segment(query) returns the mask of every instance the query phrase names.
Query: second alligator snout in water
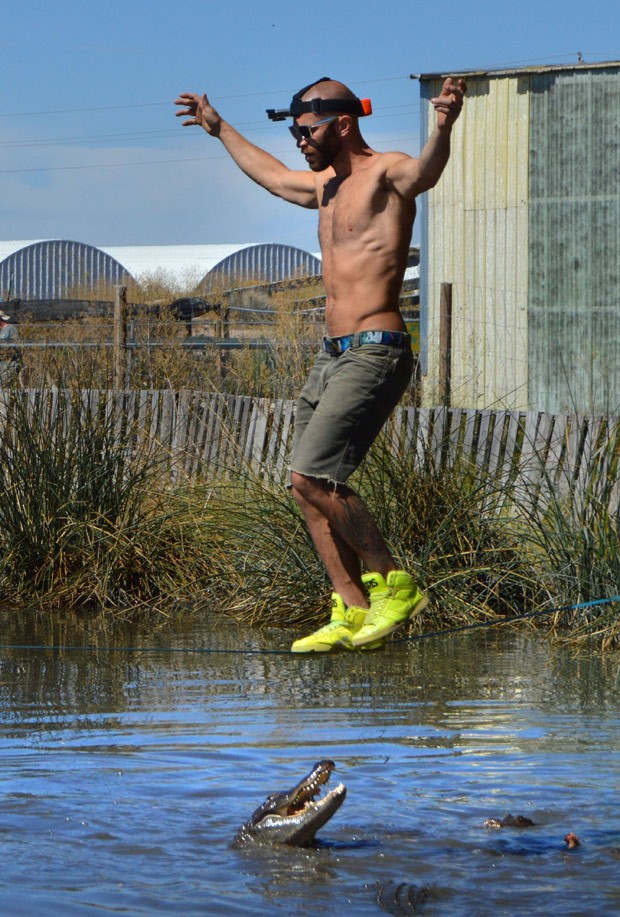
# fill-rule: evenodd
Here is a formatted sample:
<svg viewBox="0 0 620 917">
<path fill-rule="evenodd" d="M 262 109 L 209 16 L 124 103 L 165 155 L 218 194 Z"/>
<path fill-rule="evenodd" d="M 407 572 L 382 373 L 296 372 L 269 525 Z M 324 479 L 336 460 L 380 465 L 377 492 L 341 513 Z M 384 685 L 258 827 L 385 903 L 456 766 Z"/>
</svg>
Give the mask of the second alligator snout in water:
<svg viewBox="0 0 620 917">
<path fill-rule="evenodd" d="M 514 816 L 508 813 L 503 819 L 493 818 L 487 819 L 484 823 L 484 827 L 489 828 L 511 827 L 522 828 L 534 826 L 535 824 L 532 820 L 525 816 L 521 815 Z"/>
<path fill-rule="evenodd" d="M 322 786 L 328 781 L 336 765 L 330 760 L 321 760 L 315 764 L 311 771 L 290 790 L 272 793 L 254 812 L 251 817 L 239 830 L 235 839 L 235 844 L 258 842 L 306 846 L 312 842 L 317 832 L 334 814 L 340 807 L 346 796 L 346 787 L 341 783 L 322 797 L 318 797 Z"/>
</svg>

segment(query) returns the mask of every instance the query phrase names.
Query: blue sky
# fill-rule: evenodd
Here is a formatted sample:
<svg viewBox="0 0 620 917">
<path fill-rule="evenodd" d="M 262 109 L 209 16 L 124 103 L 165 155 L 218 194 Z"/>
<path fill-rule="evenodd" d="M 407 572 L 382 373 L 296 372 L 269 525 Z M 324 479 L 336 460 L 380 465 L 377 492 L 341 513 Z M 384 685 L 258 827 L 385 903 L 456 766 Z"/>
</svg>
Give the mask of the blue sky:
<svg viewBox="0 0 620 917">
<path fill-rule="evenodd" d="M 517 2 L 433 3 L 408 0 L 343 2 L 320 0 L 305 5 L 281 0 L 220 0 L 184 0 L 178 4 L 157 0 L 3 0 L 0 45 L 3 74 L 0 89 L 0 240 L 67 238 L 104 246 L 194 243 L 281 242 L 316 251 L 316 214 L 276 200 L 238 172 L 219 144 L 197 128 L 181 128 L 172 103 L 180 91 L 206 92 L 225 118 L 292 167 L 306 168 L 284 124 L 268 122 L 264 109 L 286 105 L 296 89 L 324 75 L 347 82 L 359 95 L 371 97 L 375 114 L 364 122 L 364 137 L 377 150 L 398 149 L 418 154 L 419 85 L 409 74 L 576 62 L 579 52 L 586 61 L 620 60 L 620 8 L 618 0 L 521 0 Z"/>
</svg>

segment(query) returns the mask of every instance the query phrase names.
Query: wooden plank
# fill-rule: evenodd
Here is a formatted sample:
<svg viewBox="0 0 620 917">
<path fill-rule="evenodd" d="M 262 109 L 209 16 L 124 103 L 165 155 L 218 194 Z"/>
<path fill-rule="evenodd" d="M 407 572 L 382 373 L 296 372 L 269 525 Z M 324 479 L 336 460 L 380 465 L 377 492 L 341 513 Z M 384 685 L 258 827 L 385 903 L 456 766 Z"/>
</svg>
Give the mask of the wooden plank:
<svg viewBox="0 0 620 917">
<path fill-rule="evenodd" d="M 193 409 L 195 417 L 195 422 L 191 445 L 192 457 L 191 465 L 189 466 L 188 471 L 192 480 L 199 473 L 207 431 L 209 412 L 209 402 L 208 397 L 203 396 L 197 392 L 193 404 Z"/>
<path fill-rule="evenodd" d="M 612 478 L 610 483 L 609 498 L 609 511 L 613 516 L 617 516 L 620 505 L 620 419 L 614 418 L 610 423 L 610 439 L 612 444 L 613 454 L 613 462 L 610 471 Z"/>
<path fill-rule="evenodd" d="M 493 412 L 493 424 L 492 431 L 489 436 L 489 440 L 488 465 L 487 469 L 489 476 L 495 480 L 501 471 L 502 465 L 504 458 L 504 448 L 505 430 L 508 419 L 507 412 Z"/>
<path fill-rule="evenodd" d="M 417 424 L 417 411 L 415 407 L 406 407 L 408 408 L 401 409 L 405 416 L 405 430 L 403 446 L 403 455 L 407 455 L 415 446 L 415 440 Z"/>
<path fill-rule="evenodd" d="M 275 466 L 276 456 L 278 452 L 280 437 L 281 422 L 284 411 L 285 403 L 282 399 L 271 403 L 271 407 L 270 411 L 271 417 L 271 428 L 266 449 L 264 458 L 265 464 Z"/>
<path fill-rule="evenodd" d="M 220 397 L 214 396 L 211 401 L 210 410 L 209 434 L 206 444 L 205 452 L 206 466 L 209 470 L 217 473 L 218 469 L 218 458 L 221 442 L 223 435 L 223 416 L 225 409 L 225 400 Z"/>
<path fill-rule="evenodd" d="M 390 434 L 391 448 L 395 455 L 402 455 L 402 450 L 401 441 L 404 423 L 403 412 L 397 408 L 390 417 L 388 429 L 388 433 Z"/>
<path fill-rule="evenodd" d="M 213 458 L 218 474 L 222 474 L 227 477 L 232 463 L 230 453 L 233 440 L 233 429 L 240 411 L 239 399 L 232 396 L 224 396 L 219 403 L 220 414 L 219 435 L 216 452 Z"/>
<path fill-rule="evenodd" d="M 235 469 L 240 469 L 246 462 L 246 456 L 250 434 L 250 422 L 254 400 L 248 396 L 244 396 L 242 400 L 241 410 L 239 414 L 239 424 L 233 442 L 235 449 Z"/>
<path fill-rule="evenodd" d="M 442 464 L 442 457 L 446 449 L 447 437 L 449 429 L 449 413 L 447 407 L 439 407 L 434 410 L 432 427 L 430 445 L 430 455 L 433 465 L 437 471 L 440 469 Z"/>
<path fill-rule="evenodd" d="M 223 434 L 222 429 L 225 420 L 226 408 L 226 399 L 220 395 L 213 395 L 211 402 L 211 412 L 210 435 L 208 446 L 209 448 L 209 464 L 211 469 L 216 471 L 218 462 L 218 452 Z"/>
<path fill-rule="evenodd" d="M 150 407 L 149 416 L 149 438 L 151 443 L 156 443 L 160 441 L 160 432 L 162 408 L 162 392 L 155 390 L 148 391 Z"/>
<path fill-rule="evenodd" d="M 531 506 L 533 502 L 532 498 L 536 492 L 540 472 L 538 456 L 536 452 L 536 436 L 540 414 L 535 411 L 528 411 L 523 416 L 523 436 L 518 464 L 518 473 L 515 483 L 515 495 L 517 502 Z"/>
<path fill-rule="evenodd" d="M 560 493 L 567 496 L 573 493 L 578 475 L 582 453 L 582 446 L 587 430 L 587 419 L 581 415 L 568 415 L 567 420 L 567 431 L 565 435 L 566 445 L 559 482 Z"/>
<path fill-rule="evenodd" d="M 295 403 L 292 401 L 286 401 L 284 408 L 281 423 L 281 430 L 275 459 L 274 476 L 274 480 L 279 483 L 284 482 L 287 475 L 288 455 L 290 450 L 289 445 L 292 439 L 294 424 Z"/>
<path fill-rule="evenodd" d="M 479 473 L 484 473 L 489 445 L 489 436 L 491 427 L 492 411 L 485 409 L 477 412 L 479 419 L 475 451 L 475 466 Z"/>
<path fill-rule="evenodd" d="M 517 473 L 520 457 L 520 432 L 525 423 L 524 416 L 519 412 L 510 410 L 507 414 L 507 425 L 504 452 L 504 458 L 501 471 L 498 480 L 499 485 L 503 487 L 507 485 L 509 481 L 513 479 Z"/>
<path fill-rule="evenodd" d="M 178 476 L 185 472 L 187 452 L 188 432 L 188 425 L 190 418 L 190 394 L 188 390 L 182 390 L 177 393 L 175 401 L 175 415 L 171 435 L 171 451 L 173 479 L 178 481 Z"/>
<path fill-rule="evenodd" d="M 564 479 L 563 471 L 567 453 L 570 416 L 565 414 L 558 414 L 553 419 L 553 433 L 549 440 L 545 466 L 547 479 L 554 495 L 558 496 L 562 494 L 562 483 Z"/>
<path fill-rule="evenodd" d="M 595 452 L 604 422 L 604 419 L 600 417 L 592 417 L 588 419 L 587 429 L 584 438 L 581 453 L 580 465 L 576 480 L 576 497 L 582 497 L 586 490 L 589 484 L 592 471 L 592 466 Z"/>
<path fill-rule="evenodd" d="M 269 420 L 269 403 L 267 399 L 257 399 L 253 405 L 248 434 L 248 440 L 246 446 L 246 460 L 254 472 L 261 473 L 263 470 L 263 455 L 266 443 Z"/>
<path fill-rule="evenodd" d="M 420 470 L 424 468 L 429 459 L 430 447 L 430 434 L 432 411 L 426 408 L 420 408 L 418 411 L 418 420 L 416 432 L 415 453 L 415 466 Z"/>
<path fill-rule="evenodd" d="M 535 458 L 532 459 L 531 477 L 532 489 L 531 498 L 536 502 L 542 500 L 547 503 L 553 491 L 553 477 L 550 478 L 547 462 L 554 423 L 553 414 L 540 413 L 534 447 Z"/>
<path fill-rule="evenodd" d="M 468 465 L 475 464 L 474 443 L 475 433 L 477 425 L 477 412 L 474 410 L 466 410 L 465 417 L 463 439 L 462 445 L 461 460 Z"/>
<path fill-rule="evenodd" d="M 463 430 L 466 412 L 461 409 L 452 409 L 451 414 L 449 435 L 446 453 L 446 467 L 453 468 L 459 464 L 462 454 Z"/>
</svg>

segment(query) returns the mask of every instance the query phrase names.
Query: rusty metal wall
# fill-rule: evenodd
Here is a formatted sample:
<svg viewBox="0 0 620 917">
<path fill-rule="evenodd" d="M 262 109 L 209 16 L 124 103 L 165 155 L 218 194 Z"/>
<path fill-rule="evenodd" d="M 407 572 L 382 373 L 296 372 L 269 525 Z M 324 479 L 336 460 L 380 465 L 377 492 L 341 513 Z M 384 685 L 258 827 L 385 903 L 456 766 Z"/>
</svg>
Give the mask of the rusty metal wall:
<svg viewBox="0 0 620 917">
<path fill-rule="evenodd" d="M 620 408 L 620 143 L 618 137 L 620 121 L 620 67 L 531 75 L 529 319 L 530 406 L 553 412 L 617 413 Z"/>
<path fill-rule="evenodd" d="M 452 337 L 452 405 L 466 407 L 488 406 L 527 409 L 527 338 L 528 180 L 529 100 L 526 77 L 515 75 L 499 79 L 484 75 L 468 75 L 468 89 L 463 112 L 452 133 L 452 157 L 438 185 L 428 193 L 422 215 L 421 320 L 427 355 L 424 404 L 438 403 L 439 336 L 439 298 L 442 281 L 451 283 L 453 304 Z M 428 100 L 440 92 L 442 78 L 421 79 L 422 100 Z M 433 106 L 427 103 L 423 143 L 433 129 L 436 118 Z"/>
<path fill-rule="evenodd" d="M 439 291 L 442 280 L 453 283 L 452 404 L 465 407 L 504 407 L 555 412 L 611 413 L 620 411 L 620 142 L 620 62 L 467 74 L 469 88 L 462 117 L 453 131 L 453 155 L 440 184 L 427 195 L 422 228 L 421 311 L 427 373 L 424 403 L 437 404 Z M 425 137 L 431 132 L 436 117 L 428 100 L 438 93 L 443 79 L 436 75 L 420 78 L 422 100 L 426 100 Z"/>
</svg>

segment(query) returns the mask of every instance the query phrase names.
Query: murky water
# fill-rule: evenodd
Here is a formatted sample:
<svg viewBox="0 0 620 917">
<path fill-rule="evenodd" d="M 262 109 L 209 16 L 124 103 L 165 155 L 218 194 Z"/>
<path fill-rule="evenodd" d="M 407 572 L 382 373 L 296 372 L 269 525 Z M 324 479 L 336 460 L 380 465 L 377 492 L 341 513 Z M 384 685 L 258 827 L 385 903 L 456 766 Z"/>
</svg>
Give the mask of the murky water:
<svg viewBox="0 0 620 917">
<path fill-rule="evenodd" d="M 39 622 L 33 626 L 5 613 L 0 658 L 1 849 L 0 914 L 65 915 L 120 912 L 129 914 L 236 915 L 436 914 L 445 915 L 608 915 L 620 913 L 620 726 L 617 663 L 550 648 L 543 640 L 500 628 L 463 636 L 398 643 L 386 651 L 304 658 L 270 651 L 288 647 L 295 633 L 249 631 L 215 617 L 147 632 Z M 288 788 L 323 757 L 333 758 L 349 792 L 343 807 L 321 831 L 316 849 L 230 847 L 236 829 L 271 790 Z M 484 820 L 509 813 L 525 815 L 536 823 L 530 828 L 485 829 Z M 563 839 L 572 830 L 582 845 L 569 851 Z"/>
</svg>

